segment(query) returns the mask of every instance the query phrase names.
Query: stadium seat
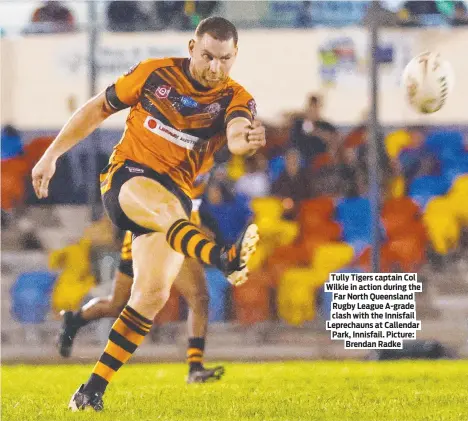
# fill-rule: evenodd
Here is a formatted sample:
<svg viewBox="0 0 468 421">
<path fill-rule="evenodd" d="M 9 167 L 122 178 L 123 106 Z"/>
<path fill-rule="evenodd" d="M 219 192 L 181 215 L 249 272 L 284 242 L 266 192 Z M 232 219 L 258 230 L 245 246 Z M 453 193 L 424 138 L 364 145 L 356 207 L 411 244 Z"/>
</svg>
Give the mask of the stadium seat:
<svg viewBox="0 0 468 421">
<path fill-rule="evenodd" d="M 54 287 L 52 295 L 52 308 L 57 314 L 62 310 L 68 310 L 75 311 L 79 309 L 83 299 L 96 284 L 95 278 L 91 271 L 90 252 L 91 243 L 86 240 L 81 240 L 80 242 L 52 252 L 49 257 L 49 267 L 53 270 L 61 270 Z"/>
<path fill-rule="evenodd" d="M 244 161 L 242 157 L 238 155 L 232 155 L 231 159 L 230 160 L 227 165 L 227 174 L 229 178 L 235 181 L 245 174 L 245 172 Z"/>
<path fill-rule="evenodd" d="M 45 322 L 50 309 L 51 299 L 51 295 L 56 278 L 55 274 L 45 271 L 36 271 L 34 272 L 25 272 L 18 277 L 10 289 L 11 299 L 11 313 L 14 319 L 22 323 L 28 323 L 35 324 Z"/>
<path fill-rule="evenodd" d="M 268 320 L 270 319 L 270 294 L 269 281 L 266 273 L 257 271 L 250 273 L 248 282 L 242 285 L 232 289 L 235 319 L 242 325 L 250 325 Z"/>
<path fill-rule="evenodd" d="M 276 222 L 280 220 L 282 216 L 283 212 L 283 207 L 282 203 L 280 199 L 275 197 L 261 197 L 252 199 L 250 205 L 255 217 L 255 222 L 261 225 L 263 220 L 272 221 Z"/>
<path fill-rule="evenodd" d="M 30 170 L 37 163 L 48 147 L 55 138 L 51 136 L 43 136 L 32 139 L 28 144 L 24 146 L 24 156 Z"/>
<path fill-rule="evenodd" d="M 387 135 L 384 142 L 386 151 L 389 158 L 393 160 L 397 158 L 402 150 L 407 147 L 410 146 L 412 141 L 410 133 L 404 130 L 399 130 L 392 132 Z"/>
<path fill-rule="evenodd" d="M 323 318 L 330 321 L 330 316 L 333 298 L 333 293 L 325 291 L 324 285 L 318 289 L 317 293 L 320 302 L 319 311 Z M 347 267 L 340 270 L 334 271 L 337 273 L 362 273 L 362 269 L 357 267 Z"/>
<path fill-rule="evenodd" d="M 419 218 L 419 207 L 408 197 L 400 197 L 402 198 L 391 199 L 384 202 L 382 209 L 381 216 L 382 224 L 388 238 L 393 238 L 402 233 L 404 234 L 408 232 L 408 225 L 415 223 Z"/>
<path fill-rule="evenodd" d="M 1 208 L 5 210 L 9 210 L 19 205 L 23 202 L 25 195 L 25 182 L 27 174 L 29 173 L 29 169 L 27 163 L 22 156 L 11 158 L 2 161 L 1 166 Z"/>
<path fill-rule="evenodd" d="M 350 264 L 353 259 L 354 255 L 353 247 L 348 244 L 340 242 L 331 242 L 319 246 L 313 255 L 311 265 L 312 269 L 317 272 L 319 277 L 325 275 L 325 280 L 330 272 L 336 271 Z"/>
<path fill-rule="evenodd" d="M 460 156 L 456 159 L 452 159 L 443 161 L 442 167 L 443 175 L 449 184 L 452 184 L 459 177 L 468 174 L 468 154 L 464 154 L 466 155 Z"/>
<path fill-rule="evenodd" d="M 441 255 L 446 255 L 458 246 L 460 235 L 460 227 L 455 215 L 449 212 L 445 206 L 436 203 L 423 215 L 423 219 L 428 235 L 428 237 L 435 251 Z"/>
<path fill-rule="evenodd" d="M 210 300 L 209 305 L 209 321 L 212 322 L 224 321 L 226 320 L 227 294 L 231 287 L 231 285 L 222 272 L 216 268 L 212 267 L 205 267 L 205 274 L 208 290 Z"/>
<path fill-rule="evenodd" d="M 455 155 L 463 152 L 464 148 L 463 133 L 456 131 L 434 131 L 428 135 L 425 141 L 424 145 L 427 150 L 433 153 L 438 156 L 440 156 L 446 151 L 452 151 Z"/>
<path fill-rule="evenodd" d="M 277 156 L 273 158 L 269 161 L 269 173 L 270 179 L 272 183 L 276 181 L 285 169 L 285 160 L 284 156 L 280 155 L 282 156 Z"/>
<path fill-rule="evenodd" d="M 389 247 L 392 254 L 400 269 L 405 272 L 417 272 L 425 261 L 425 249 L 424 244 L 417 237 L 412 235 L 410 230 L 409 234 L 404 237 L 400 237 L 389 242 Z"/>
<path fill-rule="evenodd" d="M 323 283 L 323 279 L 317 277 L 315 271 L 310 269 L 289 269 L 282 276 L 277 289 L 277 300 L 278 316 L 289 324 L 296 326 L 300 325 L 315 318 L 316 311 L 315 298 L 317 287 Z"/>
<path fill-rule="evenodd" d="M 359 197 L 349 198 L 341 200 L 336 207 L 336 220 L 340 222 L 351 222 L 362 221 L 361 222 L 368 220 L 370 221 L 370 203 L 367 198 Z"/>
<path fill-rule="evenodd" d="M 463 174 L 465 175 L 461 175 L 454 180 L 450 189 L 450 194 L 452 195 L 453 194 L 457 195 L 461 194 L 464 195 L 468 195 L 468 174 Z"/>
<path fill-rule="evenodd" d="M 319 223 L 326 220 L 332 220 L 335 206 L 333 198 L 326 196 L 320 196 L 320 197 L 312 199 L 305 200 L 301 203 L 298 218 L 301 226 L 311 225 L 314 223 Z"/>
<path fill-rule="evenodd" d="M 414 179 L 409 188 L 409 196 L 419 205 L 421 209 L 424 209 L 429 201 L 435 196 L 440 196 L 445 194 L 450 188 L 450 184 L 445 178 L 440 176 L 435 176 L 427 175 L 425 176 L 421 176 Z"/>
</svg>

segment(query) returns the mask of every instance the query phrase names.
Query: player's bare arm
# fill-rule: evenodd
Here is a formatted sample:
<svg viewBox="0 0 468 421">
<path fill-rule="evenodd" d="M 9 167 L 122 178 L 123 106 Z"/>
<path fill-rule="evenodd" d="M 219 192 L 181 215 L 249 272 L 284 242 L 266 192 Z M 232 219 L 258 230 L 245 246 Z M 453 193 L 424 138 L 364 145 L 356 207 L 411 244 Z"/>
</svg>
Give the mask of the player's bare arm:
<svg viewBox="0 0 468 421">
<path fill-rule="evenodd" d="M 265 128 L 260 122 L 255 120 L 252 124 L 247 118 L 241 117 L 236 117 L 229 122 L 226 131 L 228 147 L 231 153 L 238 155 L 242 155 L 255 153 L 260 148 L 266 145 L 265 132 Z"/>
<path fill-rule="evenodd" d="M 49 183 L 56 170 L 56 162 L 58 158 L 77 144 L 89 135 L 106 119 L 116 111 L 108 104 L 104 91 L 92 98 L 76 111 L 64 126 L 58 135 L 32 170 L 32 180 L 34 189 L 38 198 L 44 198 L 48 196 L 48 189 Z"/>
</svg>

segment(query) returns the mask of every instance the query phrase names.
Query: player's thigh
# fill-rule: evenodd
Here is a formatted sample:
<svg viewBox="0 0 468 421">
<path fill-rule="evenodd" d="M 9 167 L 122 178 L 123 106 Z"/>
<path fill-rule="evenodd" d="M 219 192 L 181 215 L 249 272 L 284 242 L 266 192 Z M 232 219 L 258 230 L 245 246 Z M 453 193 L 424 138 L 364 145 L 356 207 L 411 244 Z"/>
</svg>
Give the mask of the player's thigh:
<svg viewBox="0 0 468 421">
<path fill-rule="evenodd" d="M 121 187 L 118 198 L 120 206 L 125 214 L 138 225 L 154 231 L 165 232 L 173 223 L 179 219 L 188 218 L 178 198 L 157 181 L 146 177 L 133 177 L 124 183 Z"/>
<path fill-rule="evenodd" d="M 126 304 L 130 298 L 131 290 L 133 282 L 133 277 L 119 270 L 115 272 L 114 278 L 111 295 L 111 301 L 114 306 L 123 308 Z M 131 266 L 131 261 L 129 263 Z"/>
<path fill-rule="evenodd" d="M 155 232 L 149 234 L 141 235 L 134 239 L 132 245 L 134 277 L 131 296 L 130 300 L 146 301 L 157 300 L 159 295 L 164 294 L 168 295 L 171 287 L 182 266 L 185 257 L 181 254 L 173 250 L 167 243 L 164 233 Z"/>
<path fill-rule="evenodd" d="M 196 259 L 186 258 L 178 275 L 174 283 L 174 285 L 180 293 L 189 304 L 195 299 L 201 299 L 208 300 L 208 291 L 203 266 Z"/>
</svg>

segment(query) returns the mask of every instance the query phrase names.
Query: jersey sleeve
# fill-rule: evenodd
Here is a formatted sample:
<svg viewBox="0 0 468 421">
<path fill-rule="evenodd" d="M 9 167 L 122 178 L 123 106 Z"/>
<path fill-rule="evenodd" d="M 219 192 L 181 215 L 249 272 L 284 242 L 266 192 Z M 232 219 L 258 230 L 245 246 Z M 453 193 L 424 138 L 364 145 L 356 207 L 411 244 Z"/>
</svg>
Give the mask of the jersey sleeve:
<svg viewBox="0 0 468 421">
<path fill-rule="evenodd" d="M 137 104 L 140 98 L 142 88 L 147 79 L 150 75 L 158 66 L 158 62 L 152 59 L 140 62 L 131 68 L 131 69 L 117 79 L 115 83 L 109 86 L 106 90 L 106 99 L 110 106 L 115 110 L 121 110 Z"/>
<path fill-rule="evenodd" d="M 256 104 L 254 99 L 244 88 L 240 87 L 235 91 L 233 98 L 226 111 L 225 122 L 225 126 L 233 119 L 237 117 L 242 117 L 247 118 L 251 123 L 255 118 L 257 113 L 256 110 Z"/>
</svg>

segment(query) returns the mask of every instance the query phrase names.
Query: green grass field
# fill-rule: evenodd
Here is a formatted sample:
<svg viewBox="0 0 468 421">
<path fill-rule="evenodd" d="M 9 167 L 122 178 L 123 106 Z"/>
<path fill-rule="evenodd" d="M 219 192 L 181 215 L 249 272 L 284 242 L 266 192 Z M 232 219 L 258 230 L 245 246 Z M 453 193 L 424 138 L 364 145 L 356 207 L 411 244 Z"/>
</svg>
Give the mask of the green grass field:
<svg viewBox="0 0 468 421">
<path fill-rule="evenodd" d="M 186 366 L 179 364 L 128 365 L 119 372 L 105 395 L 105 410 L 101 414 L 91 411 L 72 413 L 66 409 L 72 393 L 87 378 L 92 366 L 2 366 L 2 419 L 23 421 L 36 420 L 52 421 L 79 420 L 145 421 L 154 420 L 210 420 L 214 421 L 249 420 L 406 420 L 453 420 L 468 421 L 468 361 L 438 361 L 434 362 L 292 362 L 285 363 L 226 364 L 226 375 L 221 382 L 201 385 L 185 385 Z"/>
</svg>

